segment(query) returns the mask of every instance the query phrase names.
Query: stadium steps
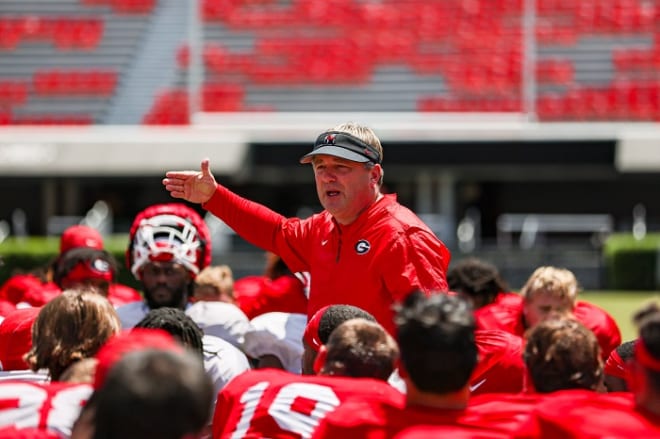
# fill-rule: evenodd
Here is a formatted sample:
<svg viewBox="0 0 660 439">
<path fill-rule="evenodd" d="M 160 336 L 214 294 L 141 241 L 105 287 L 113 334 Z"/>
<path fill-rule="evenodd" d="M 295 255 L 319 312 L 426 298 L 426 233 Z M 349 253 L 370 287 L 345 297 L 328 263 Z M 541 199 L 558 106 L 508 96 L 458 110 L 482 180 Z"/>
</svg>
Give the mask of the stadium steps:
<svg viewBox="0 0 660 439">
<path fill-rule="evenodd" d="M 35 71 L 59 69 L 63 70 L 108 69 L 115 70 L 119 74 L 118 84 L 122 83 L 122 75 L 135 54 L 149 19 L 146 15 L 115 14 L 108 6 L 88 6 L 81 4 L 80 0 L 3 0 L 0 4 L 0 15 L 5 18 L 19 18 L 33 15 L 42 19 L 65 18 L 74 19 L 84 17 L 101 18 L 103 23 L 103 33 L 98 45 L 92 49 L 82 49 L 78 48 L 65 50 L 55 48 L 54 42 L 21 40 L 15 49 L 10 50 L 0 49 L 0 81 L 9 79 L 26 81 L 31 86 Z M 28 92 L 28 99 L 24 104 L 11 108 L 11 113 L 17 117 L 43 116 L 63 114 L 83 114 L 91 117 L 95 123 L 103 123 L 112 101 L 112 96 L 74 96 L 70 97 L 56 96 L 49 97 L 34 95 L 31 87 Z"/>
<path fill-rule="evenodd" d="M 188 3 L 180 0 L 160 0 L 155 10 L 151 15 L 150 23 L 140 44 L 135 51 L 130 65 L 125 71 L 125 80 L 113 99 L 112 106 L 104 122 L 111 124 L 140 124 L 143 118 L 150 108 L 160 90 L 168 87 L 175 81 L 177 68 L 175 55 L 178 48 L 186 37 L 188 10 Z"/>
</svg>

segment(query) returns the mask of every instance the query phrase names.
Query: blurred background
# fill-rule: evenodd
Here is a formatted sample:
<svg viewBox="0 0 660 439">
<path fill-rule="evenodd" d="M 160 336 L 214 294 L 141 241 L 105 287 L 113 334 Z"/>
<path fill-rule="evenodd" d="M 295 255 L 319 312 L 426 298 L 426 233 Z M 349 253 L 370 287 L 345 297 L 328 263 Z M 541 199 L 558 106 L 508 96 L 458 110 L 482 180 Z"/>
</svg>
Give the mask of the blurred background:
<svg viewBox="0 0 660 439">
<path fill-rule="evenodd" d="M 57 237 L 70 224 L 83 222 L 99 229 L 107 236 L 125 236 L 135 214 L 148 205 L 171 200 L 160 184 L 166 169 L 198 169 L 201 159 L 209 156 L 216 179 L 233 190 L 288 216 L 305 216 L 320 210 L 310 169 L 297 162 L 310 149 L 318 132 L 349 120 L 371 126 L 383 141 L 386 192 L 397 192 L 400 201 L 418 213 L 451 249 L 454 260 L 473 255 L 495 263 L 512 286 L 518 288 L 538 265 L 558 265 L 573 270 L 585 289 L 659 289 L 660 158 L 660 0 L 1 0 L 0 5 L 0 255 L 13 253 L 22 239 L 35 236 Z M 229 263 L 236 277 L 263 271 L 263 252 L 244 242 L 215 218 L 206 217 L 214 235 L 214 263 Z"/>
</svg>

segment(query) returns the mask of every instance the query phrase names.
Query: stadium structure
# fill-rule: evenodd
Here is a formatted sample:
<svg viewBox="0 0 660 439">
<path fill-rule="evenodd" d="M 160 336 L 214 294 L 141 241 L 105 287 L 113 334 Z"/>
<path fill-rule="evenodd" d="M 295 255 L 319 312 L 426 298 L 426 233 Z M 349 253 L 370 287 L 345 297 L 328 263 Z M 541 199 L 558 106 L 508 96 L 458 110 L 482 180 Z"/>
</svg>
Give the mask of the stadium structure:
<svg viewBox="0 0 660 439">
<path fill-rule="evenodd" d="M 134 215 L 146 205 L 170 200 L 159 182 L 167 169 L 197 169 L 202 158 L 210 157 L 215 176 L 226 186 L 283 214 L 304 216 L 319 210 L 310 169 L 298 163 L 318 133 L 341 122 L 353 121 L 371 125 L 384 143 L 385 188 L 423 217 L 450 247 L 456 259 L 474 253 L 495 262 L 515 285 L 542 262 L 572 268 L 586 287 L 601 287 L 600 245 L 608 234 L 619 231 L 652 231 L 660 228 L 660 206 L 657 200 L 660 171 L 660 2 L 653 0 L 223 0 L 5 0 L 0 3 L 0 216 L 10 234 L 57 234 L 70 223 L 97 215 L 108 233 L 125 233 Z M 260 253 L 215 223 L 217 243 L 214 260 L 231 264 L 239 275 L 261 270 Z"/>
</svg>

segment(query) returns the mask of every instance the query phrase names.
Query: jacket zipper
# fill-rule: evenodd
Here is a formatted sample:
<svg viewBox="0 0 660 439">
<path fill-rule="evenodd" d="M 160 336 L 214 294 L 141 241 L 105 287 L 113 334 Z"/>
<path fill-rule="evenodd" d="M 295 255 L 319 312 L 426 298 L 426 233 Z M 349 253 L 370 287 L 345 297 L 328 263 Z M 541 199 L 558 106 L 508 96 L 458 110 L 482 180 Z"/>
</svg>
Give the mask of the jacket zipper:
<svg viewBox="0 0 660 439">
<path fill-rule="evenodd" d="M 336 256 L 336 263 L 338 263 L 340 259 L 340 255 L 342 246 L 342 234 L 341 230 L 337 225 L 337 231 L 339 236 L 338 239 L 338 244 Z"/>
</svg>

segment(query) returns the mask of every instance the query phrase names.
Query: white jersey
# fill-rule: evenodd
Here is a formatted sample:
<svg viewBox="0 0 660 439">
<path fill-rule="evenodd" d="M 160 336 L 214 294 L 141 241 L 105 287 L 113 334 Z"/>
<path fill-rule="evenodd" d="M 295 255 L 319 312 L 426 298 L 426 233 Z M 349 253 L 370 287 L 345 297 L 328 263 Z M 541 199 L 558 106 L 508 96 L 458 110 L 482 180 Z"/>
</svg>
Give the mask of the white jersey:
<svg viewBox="0 0 660 439">
<path fill-rule="evenodd" d="M 20 381 L 0 381 L 0 427 L 13 427 L 19 429 L 36 429 L 53 431 L 65 437 L 70 437 L 73 424 L 78 417 L 81 409 L 88 399 L 92 392 L 92 388 L 89 384 L 55 383 L 40 383 Z"/>
<path fill-rule="evenodd" d="M 146 303 L 141 301 L 142 302 L 134 302 L 115 308 L 119 317 L 123 329 L 132 329 L 136 324 L 142 320 L 150 310 Z"/>
<path fill-rule="evenodd" d="M 261 314 L 251 320 L 251 330 L 245 334 L 244 350 L 251 358 L 258 358 L 265 355 L 273 355 L 277 357 L 287 371 L 297 374 L 301 374 L 301 362 L 303 350 L 302 338 L 307 321 L 307 316 L 303 314 L 276 312 Z"/>
<path fill-rule="evenodd" d="M 41 369 L 36 372 L 29 370 L 20 370 L 4 371 L 0 371 L 0 381 L 5 381 L 10 380 L 17 381 L 41 382 L 41 383 L 50 381 L 47 369 Z"/>
<path fill-rule="evenodd" d="M 250 364 L 245 354 L 228 342 L 217 337 L 208 335 L 204 335 L 203 340 L 204 362 L 204 367 L 207 373 L 211 378 L 214 386 L 216 395 L 232 378 L 250 369 Z"/>
<path fill-rule="evenodd" d="M 251 328 L 249 319 L 242 310 L 233 304 L 215 301 L 200 301 L 187 308 L 185 312 L 202 330 L 207 335 L 218 337 L 230 343 L 236 347 L 242 349 L 245 335 Z"/>
</svg>

